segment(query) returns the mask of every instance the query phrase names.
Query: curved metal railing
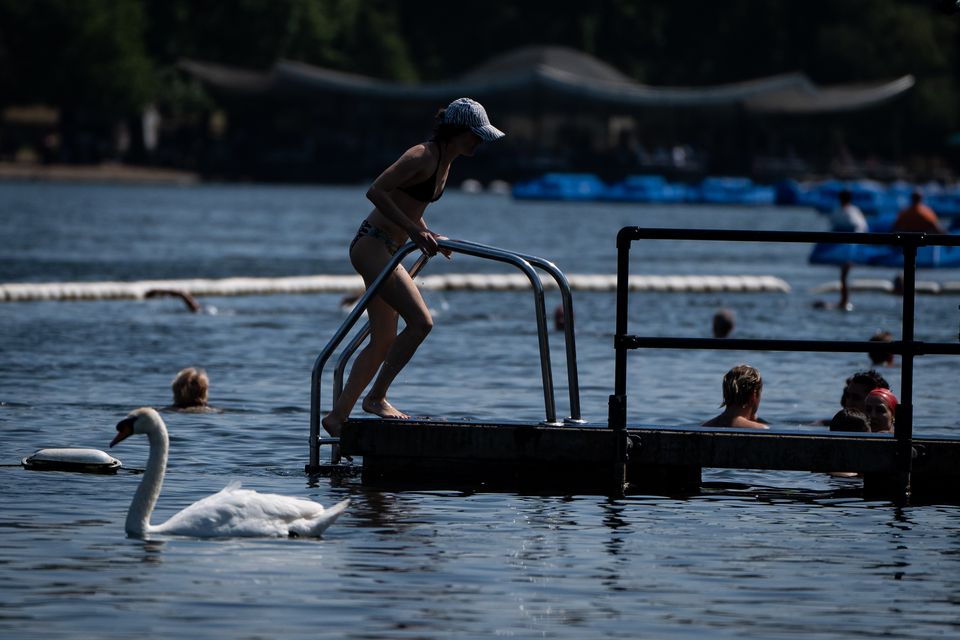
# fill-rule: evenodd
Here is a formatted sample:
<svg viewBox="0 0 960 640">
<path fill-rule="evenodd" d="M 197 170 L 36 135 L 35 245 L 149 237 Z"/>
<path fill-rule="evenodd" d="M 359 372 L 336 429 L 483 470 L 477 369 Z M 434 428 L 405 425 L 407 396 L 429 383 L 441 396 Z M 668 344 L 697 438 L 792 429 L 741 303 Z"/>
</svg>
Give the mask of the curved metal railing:
<svg viewBox="0 0 960 640">
<path fill-rule="evenodd" d="M 545 271 L 553 277 L 560 291 L 564 316 L 564 328 L 570 414 L 562 422 L 570 424 L 581 424 L 585 422 L 582 418 L 580 403 L 572 297 L 570 285 L 565 275 L 551 262 L 537 256 L 516 252 L 509 252 Z M 340 354 L 334 374 L 333 403 L 337 400 L 342 391 L 345 369 L 349 360 L 369 334 L 369 321 L 354 336 Z M 411 277 L 416 277 L 429 260 L 428 256 L 422 255 L 409 270 Z M 487 245 L 459 240 L 458 243 L 480 249 L 499 251 L 503 250 Z"/>
<path fill-rule="evenodd" d="M 522 271 L 531 283 L 534 296 L 545 404 L 545 424 L 557 424 L 545 307 L 543 285 L 530 263 L 535 264 L 552 275 L 561 289 L 565 319 L 568 376 L 570 380 L 571 415 L 567 422 L 581 422 L 573 326 L 572 298 L 565 276 L 551 263 L 541 258 L 516 253 L 485 245 L 455 240 L 446 239 L 438 241 L 439 246 L 450 251 L 510 264 Z M 408 242 L 401 247 L 384 269 L 358 300 L 350 313 L 318 356 L 313 367 L 311 382 L 311 410 L 308 472 L 319 468 L 319 448 L 321 444 L 339 442 L 337 438 L 321 438 L 320 395 L 322 372 L 332 353 L 356 323 L 386 279 L 408 254 L 418 249 L 415 244 Z M 368 325 L 355 335 L 345 351 L 347 357 L 341 357 L 335 381 L 334 400 L 342 391 L 342 372 L 350 355 L 362 342 L 368 330 Z M 427 257 L 423 255 L 411 269 L 411 275 L 418 273 L 426 263 Z"/>
</svg>

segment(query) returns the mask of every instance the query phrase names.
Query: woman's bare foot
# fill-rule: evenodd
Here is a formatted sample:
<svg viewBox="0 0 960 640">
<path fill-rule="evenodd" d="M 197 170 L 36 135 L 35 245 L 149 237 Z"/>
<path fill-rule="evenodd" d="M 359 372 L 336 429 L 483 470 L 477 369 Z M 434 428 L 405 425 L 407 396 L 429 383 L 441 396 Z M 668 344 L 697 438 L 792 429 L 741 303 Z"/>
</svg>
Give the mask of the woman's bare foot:
<svg viewBox="0 0 960 640">
<path fill-rule="evenodd" d="M 342 431 L 342 421 L 331 413 L 324 417 L 321 422 L 323 427 L 331 437 L 339 437 Z M 341 460 L 340 446 L 336 444 L 331 446 L 331 464 L 339 464 Z M 344 456 L 349 462 L 353 460 L 351 456 Z"/>
<path fill-rule="evenodd" d="M 339 419 L 331 412 L 320 421 L 325 431 L 332 437 L 339 437 L 342 430 L 342 420 Z"/>
<path fill-rule="evenodd" d="M 362 403 L 362 409 L 366 412 L 374 414 L 383 418 L 394 419 L 409 419 L 410 416 L 398 410 L 385 399 L 377 401 L 372 399 L 368 396 Z"/>
</svg>

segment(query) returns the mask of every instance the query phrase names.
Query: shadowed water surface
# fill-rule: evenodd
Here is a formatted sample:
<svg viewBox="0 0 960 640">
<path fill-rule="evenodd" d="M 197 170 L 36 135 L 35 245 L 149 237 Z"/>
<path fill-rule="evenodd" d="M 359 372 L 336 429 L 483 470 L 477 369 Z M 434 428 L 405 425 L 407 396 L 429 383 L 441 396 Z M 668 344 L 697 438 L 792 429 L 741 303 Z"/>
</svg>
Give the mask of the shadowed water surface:
<svg viewBox="0 0 960 640">
<path fill-rule="evenodd" d="M 351 479 L 310 481 L 301 473 L 307 456 L 309 381 L 312 362 L 344 317 L 337 294 L 203 299 L 218 313 L 189 315 L 175 299 L 0 304 L 0 550 L 0 635 L 21 638 L 126 637 L 191 638 L 697 637 L 952 637 L 960 632 L 960 510 L 947 504 L 905 507 L 859 499 L 859 482 L 813 474 L 706 470 L 710 490 L 688 499 L 636 496 L 618 499 L 449 491 L 374 491 Z M 0 183 L 0 282 L 297 275 L 350 272 L 345 248 L 367 209 L 362 189 L 246 186 L 120 187 Z M 207 368 L 218 414 L 163 414 L 171 431 L 171 464 L 154 519 L 158 521 L 237 478 L 258 490 L 312 498 L 326 505 L 350 496 L 353 506 L 320 540 L 127 539 L 122 522 L 148 453 L 145 439 L 131 438 L 112 451 L 129 469 L 114 476 L 27 472 L 16 463 L 46 445 L 107 448 L 116 422 L 137 405 L 168 405 L 170 379 L 185 365 Z M 706 336 L 716 308 L 736 310 L 738 337 L 864 339 L 881 327 L 899 334 L 899 300 L 882 294 L 854 293 L 852 314 L 812 310 L 813 287 L 836 277 L 836 270 L 806 265 L 808 247 L 663 242 L 634 245 L 632 272 L 667 274 L 770 274 L 788 280 L 791 294 L 634 294 L 630 330 L 653 335 Z M 423 415 L 541 420 L 544 412 L 530 292 L 426 292 L 437 326 L 391 393 L 396 405 Z M 503 197 L 449 193 L 427 213 L 431 228 L 446 235 L 542 255 L 568 273 L 613 273 L 616 231 L 626 225 L 822 231 L 826 222 L 809 210 L 518 203 Z M 761 414 L 777 426 L 817 430 L 808 423 L 835 413 L 844 377 L 868 365 L 866 355 L 643 351 L 630 355 L 630 422 L 694 425 L 718 412 L 721 375 L 740 360 L 758 366 L 766 380 Z M 583 414 L 603 422 L 612 382 L 613 293 L 574 293 Z M 916 431 L 920 434 L 956 434 L 955 361 L 930 356 L 916 362 Z M 916 338 L 948 342 L 957 336 L 956 297 L 920 297 Z M 430 263 L 428 273 L 502 271 L 502 266 L 460 256 Z M 558 412 L 566 416 L 562 340 L 552 335 Z M 893 277 L 894 271 L 855 269 L 851 277 Z M 957 280 L 956 272 L 921 272 L 921 279 Z M 897 390 L 900 370 L 882 371 Z"/>
</svg>

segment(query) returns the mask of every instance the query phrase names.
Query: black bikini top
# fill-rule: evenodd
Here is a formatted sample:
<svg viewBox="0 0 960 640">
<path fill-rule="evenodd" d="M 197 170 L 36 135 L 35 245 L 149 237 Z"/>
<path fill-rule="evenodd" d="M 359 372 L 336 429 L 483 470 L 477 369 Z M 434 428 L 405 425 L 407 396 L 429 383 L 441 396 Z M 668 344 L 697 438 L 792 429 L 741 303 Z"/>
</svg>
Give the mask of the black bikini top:
<svg viewBox="0 0 960 640">
<path fill-rule="evenodd" d="M 445 187 L 441 189 L 439 194 L 434 197 L 434 193 L 436 188 L 436 181 L 440 166 L 442 149 L 436 142 L 438 151 L 438 162 L 434 172 L 430 177 L 423 181 L 407 187 L 398 187 L 398 189 L 415 199 L 422 202 L 429 203 L 437 201 L 442 197 Z"/>
</svg>

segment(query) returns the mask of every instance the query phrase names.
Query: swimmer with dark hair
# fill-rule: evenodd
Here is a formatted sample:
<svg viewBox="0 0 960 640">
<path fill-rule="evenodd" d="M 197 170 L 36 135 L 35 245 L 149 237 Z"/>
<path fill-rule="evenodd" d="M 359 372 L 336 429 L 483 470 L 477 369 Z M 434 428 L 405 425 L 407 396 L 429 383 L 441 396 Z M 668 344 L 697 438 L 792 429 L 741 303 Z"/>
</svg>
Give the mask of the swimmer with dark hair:
<svg viewBox="0 0 960 640">
<path fill-rule="evenodd" d="M 844 432 L 867 433 L 871 431 L 870 423 L 866 414 L 859 410 L 855 409 L 840 409 L 831 420 L 829 426 L 831 432 Z M 834 471 L 829 474 L 836 477 L 856 477 L 860 475 L 859 473 L 850 471 Z"/>
<path fill-rule="evenodd" d="M 895 354 L 885 349 L 879 344 L 874 348 L 867 352 L 873 366 L 879 366 L 890 367 L 894 366 Z M 893 342 L 893 336 L 890 332 L 881 330 L 876 332 L 869 340 L 872 342 L 885 343 Z"/>
<path fill-rule="evenodd" d="M 733 330 L 735 326 L 735 316 L 732 310 L 726 309 L 720 309 L 714 315 L 712 321 L 713 336 L 716 338 L 726 338 Z"/>
<path fill-rule="evenodd" d="M 181 299 L 192 314 L 201 311 L 201 306 L 193 296 L 185 291 L 172 289 L 153 289 L 148 291 L 144 295 L 145 298 L 163 297 L 176 297 Z"/>
<path fill-rule="evenodd" d="M 878 388 L 889 389 L 889 383 L 876 371 L 872 369 L 867 371 L 858 371 L 846 379 L 840 403 L 843 408 L 864 411 L 865 401 L 870 392 Z"/>
<path fill-rule="evenodd" d="M 842 409 L 833 416 L 829 425 L 830 432 L 871 432 L 869 419 L 862 411 L 855 409 Z"/>
</svg>

